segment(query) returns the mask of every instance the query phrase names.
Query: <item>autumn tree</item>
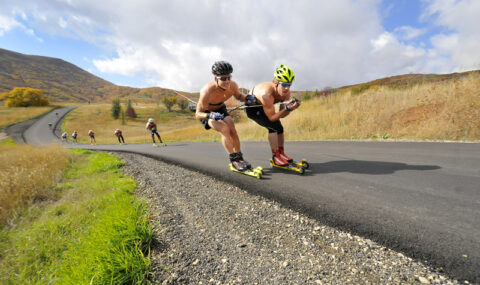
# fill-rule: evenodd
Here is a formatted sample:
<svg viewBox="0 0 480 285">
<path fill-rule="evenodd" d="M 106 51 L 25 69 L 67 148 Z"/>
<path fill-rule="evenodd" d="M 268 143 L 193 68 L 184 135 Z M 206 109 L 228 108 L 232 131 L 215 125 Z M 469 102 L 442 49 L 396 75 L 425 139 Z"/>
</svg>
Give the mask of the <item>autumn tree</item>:
<svg viewBox="0 0 480 285">
<path fill-rule="evenodd" d="M 177 100 L 177 98 L 176 96 L 168 97 L 168 99 L 165 95 L 162 100 L 164 104 L 168 111 L 169 112 L 171 112 L 172 107 L 176 104 Z"/>
<path fill-rule="evenodd" d="M 5 107 L 19 107 L 40 106 L 45 106 L 49 105 L 49 101 L 44 94 L 43 90 L 24 87 L 16 87 L 11 91 L 4 97 L 5 101 Z"/>
<path fill-rule="evenodd" d="M 128 100 L 127 103 L 126 115 L 131 118 L 137 118 L 137 115 L 133 107 L 132 106 L 131 100 Z"/>
</svg>

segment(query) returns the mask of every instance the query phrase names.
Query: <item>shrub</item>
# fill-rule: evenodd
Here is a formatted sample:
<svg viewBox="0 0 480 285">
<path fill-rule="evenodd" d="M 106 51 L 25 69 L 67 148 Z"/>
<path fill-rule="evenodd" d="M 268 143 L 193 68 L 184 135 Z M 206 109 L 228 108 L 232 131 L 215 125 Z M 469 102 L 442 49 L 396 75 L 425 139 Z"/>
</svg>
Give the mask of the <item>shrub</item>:
<svg viewBox="0 0 480 285">
<path fill-rule="evenodd" d="M 177 103 L 177 104 L 182 111 L 185 111 L 189 105 L 189 102 L 185 101 L 187 100 L 180 99 Z"/>
<path fill-rule="evenodd" d="M 6 100 L 5 101 L 5 107 L 18 107 L 41 106 L 45 106 L 49 105 L 49 101 L 44 94 L 42 90 L 38 89 L 29 88 L 23 87 L 16 87 L 5 96 Z"/>
</svg>

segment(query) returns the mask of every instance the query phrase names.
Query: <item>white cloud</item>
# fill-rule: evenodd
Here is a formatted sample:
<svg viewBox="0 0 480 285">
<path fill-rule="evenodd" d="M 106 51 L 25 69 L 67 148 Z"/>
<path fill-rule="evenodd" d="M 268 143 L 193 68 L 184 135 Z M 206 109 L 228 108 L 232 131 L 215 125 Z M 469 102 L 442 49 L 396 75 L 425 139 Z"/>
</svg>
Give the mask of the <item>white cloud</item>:
<svg viewBox="0 0 480 285">
<path fill-rule="evenodd" d="M 403 40 L 411 40 L 416 38 L 426 33 L 426 29 L 422 29 L 416 28 L 409 26 L 403 26 L 395 28 L 394 32 Z"/>
<path fill-rule="evenodd" d="M 437 26 L 443 27 L 447 31 L 433 36 L 431 40 L 433 47 L 433 52 L 437 57 L 433 60 L 438 60 L 438 64 L 444 72 L 456 72 L 474 69 L 480 69 L 480 30 L 477 28 L 480 27 L 480 1 L 464 0 L 457 1 L 445 0 L 430 0 L 427 7 L 422 16 L 423 19 L 432 19 Z M 449 59 L 447 62 L 445 58 Z"/>
<path fill-rule="evenodd" d="M 0 36 L 3 36 L 4 33 L 9 31 L 15 28 L 16 27 L 21 27 L 22 25 L 18 22 L 14 18 L 6 16 L 0 14 Z"/>
<path fill-rule="evenodd" d="M 381 23 L 380 0 L 328 0 L 324 1 L 306 0 L 291 1 L 283 0 L 273 2 L 266 0 L 178 0 L 174 1 L 158 0 L 126 1 L 102 0 L 64 1 L 30 0 L 2 0 L 2 8 L 28 21 L 29 29 L 56 36 L 70 37 L 97 45 L 105 50 L 105 54 L 89 59 L 99 71 L 105 74 L 118 74 L 135 77 L 144 76 L 145 81 L 164 87 L 192 91 L 197 91 L 212 78 L 210 67 L 215 60 L 221 59 L 230 61 L 234 68 L 233 78 L 242 86 L 250 88 L 257 83 L 271 79 L 275 67 L 283 62 L 293 68 L 296 74 L 295 89 L 309 89 L 350 84 L 406 72 L 433 72 L 464 67 L 469 60 L 480 61 L 478 21 L 480 1 L 462 1 L 434 0 L 426 2 L 426 10 L 422 17 L 428 21 L 432 19 L 436 25 L 448 28 L 448 32 L 435 35 L 431 38 L 432 47 L 428 48 L 421 44 L 415 45 L 408 42 L 426 34 L 427 30 L 406 25 L 398 27 L 391 33 L 386 32 Z M 0 17 L 0 33 L 6 29 Z"/>
</svg>

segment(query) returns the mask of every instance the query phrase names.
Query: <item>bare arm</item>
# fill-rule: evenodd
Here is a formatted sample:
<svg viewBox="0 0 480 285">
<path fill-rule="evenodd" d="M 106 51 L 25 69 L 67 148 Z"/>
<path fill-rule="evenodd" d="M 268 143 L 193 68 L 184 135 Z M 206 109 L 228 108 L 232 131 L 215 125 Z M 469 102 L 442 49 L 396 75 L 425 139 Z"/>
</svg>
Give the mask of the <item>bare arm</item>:
<svg viewBox="0 0 480 285">
<path fill-rule="evenodd" d="M 240 92 L 238 86 L 235 82 L 232 82 L 232 84 L 233 94 L 236 99 L 242 102 L 245 102 L 246 100 L 246 95 L 241 93 Z"/>
<path fill-rule="evenodd" d="M 207 113 L 206 112 L 207 108 L 205 107 L 208 106 L 208 103 L 206 99 L 207 95 L 205 89 L 206 88 L 203 88 L 200 93 L 200 97 L 198 102 L 197 105 L 195 116 L 196 119 L 208 119 L 209 114 Z"/>
<path fill-rule="evenodd" d="M 276 113 L 275 110 L 273 97 L 267 96 L 262 96 L 263 106 L 264 111 L 269 120 L 273 122 L 277 121 L 282 118 L 286 117 L 290 112 L 288 111 L 284 108 L 281 107 L 284 105 L 281 105 L 279 112 Z"/>
</svg>

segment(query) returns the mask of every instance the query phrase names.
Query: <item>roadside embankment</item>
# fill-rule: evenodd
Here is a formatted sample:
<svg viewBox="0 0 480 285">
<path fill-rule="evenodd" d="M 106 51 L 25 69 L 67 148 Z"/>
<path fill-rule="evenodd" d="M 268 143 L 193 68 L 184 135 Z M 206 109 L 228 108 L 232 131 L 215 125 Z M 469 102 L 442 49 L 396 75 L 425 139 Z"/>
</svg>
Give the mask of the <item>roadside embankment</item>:
<svg viewBox="0 0 480 285">
<path fill-rule="evenodd" d="M 40 191 L 29 206 L 16 208 L 17 215 L 10 215 L 7 224 L 0 224 L 0 284 L 53 284 L 145 284 L 150 264 L 148 257 L 152 234 L 149 220 L 145 208 L 145 203 L 132 196 L 137 185 L 134 180 L 123 175 L 120 169 L 124 163 L 113 156 L 103 153 L 94 153 L 84 150 L 72 150 L 71 160 L 59 181 L 41 172 L 35 172 L 36 179 L 50 180 L 54 184 L 38 185 L 39 190 L 47 190 L 52 194 L 46 195 Z M 8 179 L 14 172 L 0 168 L 0 181 L 19 186 L 13 189 L 28 190 L 33 185 L 14 182 L 23 178 L 30 184 L 34 179 L 27 173 Z M 15 157 L 7 157 L 14 170 L 20 168 L 22 163 L 15 165 Z M 39 167 L 44 167 L 52 172 L 46 163 L 36 160 Z M 4 197 L 5 184 L 1 183 L 0 198 Z M 0 148 L 0 158 L 4 156 L 6 147 Z M 45 147 L 33 150 L 47 152 Z"/>
</svg>

